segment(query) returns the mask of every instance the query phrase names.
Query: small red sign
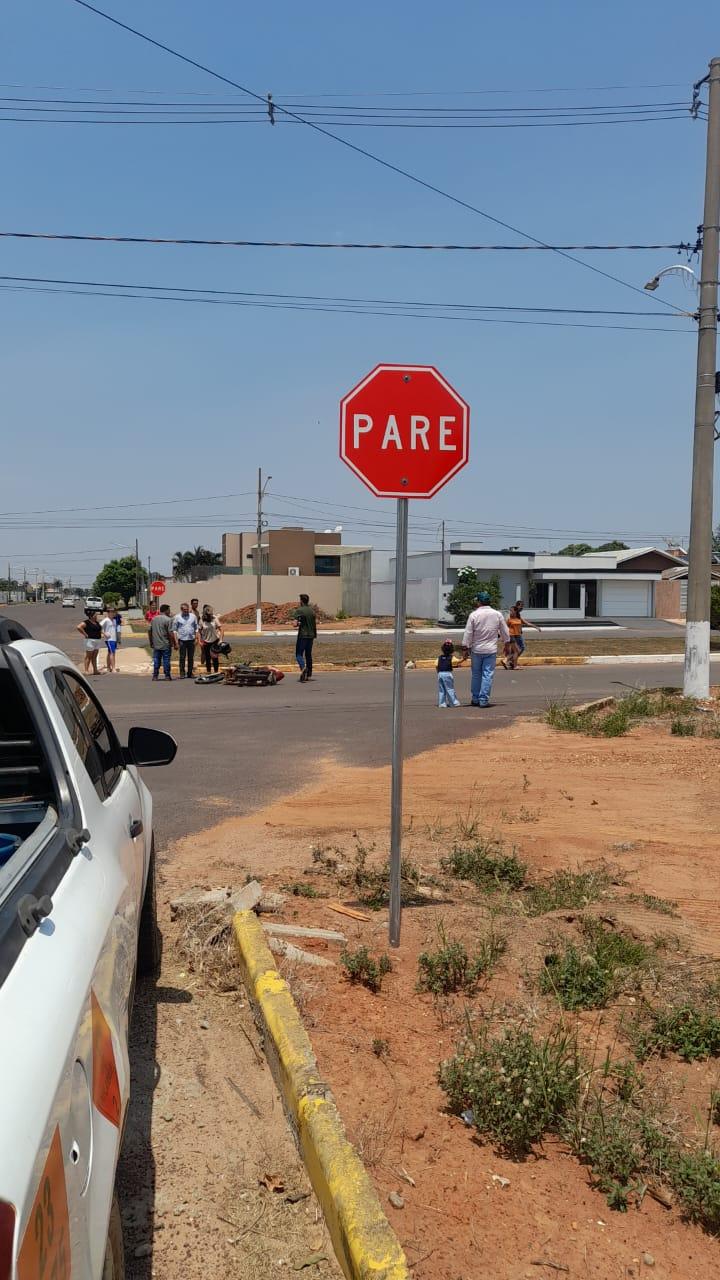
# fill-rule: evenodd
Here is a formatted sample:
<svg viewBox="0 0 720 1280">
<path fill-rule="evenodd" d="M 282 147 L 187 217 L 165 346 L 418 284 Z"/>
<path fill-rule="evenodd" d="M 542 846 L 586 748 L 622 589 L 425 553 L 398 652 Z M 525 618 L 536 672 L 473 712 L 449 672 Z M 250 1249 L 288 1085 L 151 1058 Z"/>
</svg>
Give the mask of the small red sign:
<svg viewBox="0 0 720 1280">
<path fill-rule="evenodd" d="M 160 580 L 154 580 L 150 586 L 150 592 L 155 597 L 160 597 L 165 593 L 166 589 L 164 581 Z"/>
<path fill-rule="evenodd" d="M 469 406 L 435 368 L 431 366 L 378 365 L 341 402 L 340 433 L 340 457 L 377 497 L 431 498 L 467 463 L 469 455 Z"/>
</svg>

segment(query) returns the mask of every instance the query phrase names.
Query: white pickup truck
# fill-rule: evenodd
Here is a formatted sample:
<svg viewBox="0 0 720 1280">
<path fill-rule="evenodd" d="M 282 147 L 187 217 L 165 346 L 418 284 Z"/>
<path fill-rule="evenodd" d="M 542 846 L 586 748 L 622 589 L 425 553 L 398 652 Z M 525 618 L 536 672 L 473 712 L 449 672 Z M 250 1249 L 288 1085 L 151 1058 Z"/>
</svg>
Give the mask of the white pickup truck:
<svg viewBox="0 0 720 1280">
<path fill-rule="evenodd" d="M 177 752 L 173 738 L 155 729 L 133 728 L 123 747 L 96 696 L 70 660 L 54 646 L 32 640 L 21 625 L 0 618 L 0 1080 L 0 1280 L 124 1280 L 121 1226 L 113 1185 L 129 1095 L 128 1026 L 136 975 L 158 970 L 160 940 L 156 923 L 152 799 L 137 767 L 170 763 Z"/>
</svg>

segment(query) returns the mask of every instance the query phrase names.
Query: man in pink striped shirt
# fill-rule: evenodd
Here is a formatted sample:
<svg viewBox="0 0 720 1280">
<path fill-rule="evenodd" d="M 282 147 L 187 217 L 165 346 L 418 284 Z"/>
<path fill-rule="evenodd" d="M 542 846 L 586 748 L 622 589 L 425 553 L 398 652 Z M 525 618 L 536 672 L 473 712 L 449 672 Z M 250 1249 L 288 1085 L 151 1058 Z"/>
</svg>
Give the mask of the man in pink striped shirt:
<svg viewBox="0 0 720 1280">
<path fill-rule="evenodd" d="M 468 617 L 462 642 L 463 656 L 471 658 L 471 706 L 488 707 L 497 659 L 498 638 L 505 643 L 509 642 L 509 631 L 502 613 L 491 607 L 489 593 L 482 591 L 475 597 L 479 605 Z"/>
</svg>

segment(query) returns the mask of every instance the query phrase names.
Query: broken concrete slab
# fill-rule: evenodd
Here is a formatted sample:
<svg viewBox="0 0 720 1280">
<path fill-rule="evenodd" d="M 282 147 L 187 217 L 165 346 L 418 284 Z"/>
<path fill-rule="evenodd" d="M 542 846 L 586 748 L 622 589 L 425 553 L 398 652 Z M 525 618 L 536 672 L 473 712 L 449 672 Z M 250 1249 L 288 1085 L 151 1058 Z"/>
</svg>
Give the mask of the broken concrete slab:
<svg viewBox="0 0 720 1280">
<path fill-rule="evenodd" d="M 305 951 L 286 940 L 279 937 L 269 936 L 268 945 L 271 951 L 290 960 L 316 967 L 334 967 L 334 961 L 324 956 Z"/>
<path fill-rule="evenodd" d="M 336 931 L 321 928 L 290 925 L 271 921 L 262 923 L 265 931 L 274 935 L 285 937 L 292 937 L 308 939 L 318 939 L 340 943 L 346 943 L 347 939 L 344 934 Z"/>
<path fill-rule="evenodd" d="M 225 912 L 230 916 L 241 910 L 255 909 L 263 896 L 262 887 L 256 879 L 240 888 L 227 887 L 209 890 L 190 890 L 170 902 L 172 918 L 204 909 Z"/>
<path fill-rule="evenodd" d="M 265 892 L 262 895 L 255 908 L 259 914 L 276 914 L 281 910 L 285 904 L 286 898 L 284 894 L 273 892 Z"/>
</svg>

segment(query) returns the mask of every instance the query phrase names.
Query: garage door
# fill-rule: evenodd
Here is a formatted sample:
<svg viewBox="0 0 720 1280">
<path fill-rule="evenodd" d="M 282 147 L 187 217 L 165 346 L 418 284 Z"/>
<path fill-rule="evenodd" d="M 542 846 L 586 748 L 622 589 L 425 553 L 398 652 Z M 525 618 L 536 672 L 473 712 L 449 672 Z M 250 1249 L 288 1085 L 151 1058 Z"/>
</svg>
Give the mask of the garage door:
<svg viewBox="0 0 720 1280">
<path fill-rule="evenodd" d="M 601 584 L 600 601 L 600 616 L 633 617 L 648 617 L 652 615 L 652 584 L 648 582 L 626 581 L 606 581 Z"/>
</svg>

